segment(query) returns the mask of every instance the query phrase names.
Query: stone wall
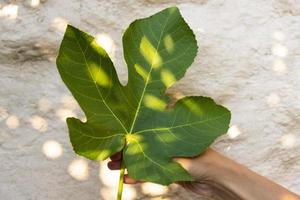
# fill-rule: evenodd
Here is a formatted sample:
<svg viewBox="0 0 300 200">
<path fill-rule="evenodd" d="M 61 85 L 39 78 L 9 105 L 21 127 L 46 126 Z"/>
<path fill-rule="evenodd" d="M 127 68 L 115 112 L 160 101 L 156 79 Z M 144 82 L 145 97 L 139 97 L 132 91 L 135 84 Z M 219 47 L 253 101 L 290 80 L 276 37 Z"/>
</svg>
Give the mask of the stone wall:
<svg viewBox="0 0 300 200">
<path fill-rule="evenodd" d="M 169 91 L 187 94 L 210 96 L 231 109 L 233 117 L 229 133 L 216 141 L 213 147 L 243 164 L 294 191 L 300 193 L 300 6 L 299 0 L 131 0 L 114 0 L 110 1 L 98 0 L 0 0 L 0 160 L 0 197 L 4 200 L 77 200 L 114 199 L 118 177 L 118 173 L 107 170 L 104 162 L 100 164 L 75 156 L 69 142 L 65 120 L 67 116 L 83 117 L 76 103 L 60 79 L 55 64 L 55 58 L 66 24 L 70 23 L 96 36 L 113 58 L 121 79 L 125 84 L 127 76 L 126 66 L 123 60 L 121 37 L 126 28 L 134 19 L 148 16 L 170 5 L 177 5 L 195 33 L 200 47 L 197 58 L 184 77 Z M 197 199 L 174 185 L 168 188 L 146 183 L 135 187 L 125 186 L 125 199 Z"/>
</svg>

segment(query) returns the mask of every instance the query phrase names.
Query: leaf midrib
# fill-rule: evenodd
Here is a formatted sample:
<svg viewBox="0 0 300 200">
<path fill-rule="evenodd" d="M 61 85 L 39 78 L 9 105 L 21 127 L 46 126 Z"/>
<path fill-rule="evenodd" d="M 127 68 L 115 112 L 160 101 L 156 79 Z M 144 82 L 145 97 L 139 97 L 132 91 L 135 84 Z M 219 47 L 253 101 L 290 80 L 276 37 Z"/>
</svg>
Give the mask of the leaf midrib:
<svg viewBox="0 0 300 200">
<path fill-rule="evenodd" d="M 142 101 L 144 97 L 146 90 L 147 87 L 151 76 L 151 73 L 153 69 L 153 59 L 151 63 L 150 70 L 147 77 L 142 93 L 142 94 L 140 98 L 136 112 L 131 126 L 129 133 L 126 134 L 132 134 L 133 129 L 135 125 L 138 114 L 140 110 Z M 154 56 L 154 57 L 157 56 L 159 46 L 161 42 L 163 34 L 165 30 L 167 24 L 171 15 L 168 15 L 167 19 L 166 20 L 160 35 L 157 46 L 156 47 L 156 52 Z"/>
</svg>

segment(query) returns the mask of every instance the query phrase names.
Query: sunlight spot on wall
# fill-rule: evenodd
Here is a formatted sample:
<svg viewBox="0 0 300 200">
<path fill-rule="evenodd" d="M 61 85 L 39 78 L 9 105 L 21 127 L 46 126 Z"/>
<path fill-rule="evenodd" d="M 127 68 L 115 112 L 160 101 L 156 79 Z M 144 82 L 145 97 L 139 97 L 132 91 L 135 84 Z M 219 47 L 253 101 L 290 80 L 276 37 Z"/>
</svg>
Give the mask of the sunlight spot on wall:
<svg viewBox="0 0 300 200">
<path fill-rule="evenodd" d="M 123 187 L 123 189 L 122 200 L 135 200 L 137 199 L 137 195 L 136 191 L 134 187 L 130 185 L 126 185 L 126 183 Z M 100 190 L 100 192 L 101 196 L 105 199 L 116 199 L 116 194 L 117 196 L 116 190 L 117 192 L 117 187 L 102 187 Z"/>
<path fill-rule="evenodd" d="M 152 183 L 143 183 L 141 186 L 142 192 L 147 195 L 156 196 L 166 194 L 168 191 L 168 187 Z"/>
<path fill-rule="evenodd" d="M 109 77 L 105 71 L 102 68 L 95 65 L 89 65 L 88 69 L 88 73 L 89 73 L 94 82 L 103 87 L 110 87 L 111 85 L 111 81 Z"/>
<path fill-rule="evenodd" d="M 140 52 L 149 64 L 150 65 L 154 68 L 158 68 L 162 63 L 162 59 L 155 47 L 154 47 L 148 39 L 144 36 L 143 35 L 140 45 Z"/>
<path fill-rule="evenodd" d="M 206 33 L 205 32 L 204 28 L 197 28 L 196 31 L 202 34 Z"/>
<path fill-rule="evenodd" d="M 74 113 L 75 112 L 69 109 L 59 108 L 61 109 L 56 110 L 56 116 L 60 118 L 61 120 L 65 122 L 65 120 L 69 117 L 76 117 L 78 116 Z"/>
<path fill-rule="evenodd" d="M 31 0 L 31 7 L 38 7 L 40 4 L 40 0 Z"/>
<path fill-rule="evenodd" d="M 61 17 L 55 17 L 51 23 L 50 27 L 53 29 L 62 33 L 64 33 L 66 29 L 68 22 L 67 20 Z"/>
<path fill-rule="evenodd" d="M 134 187 L 130 185 L 124 185 L 124 189 L 123 198 L 125 200 L 136 200 L 137 198 L 137 193 Z"/>
<path fill-rule="evenodd" d="M 283 58 L 287 56 L 288 52 L 287 46 L 286 48 L 284 45 L 277 43 L 278 44 L 274 44 L 272 48 L 272 51 L 273 55 Z"/>
<path fill-rule="evenodd" d="M 75 179 L 79 181 L 83 181 L 88 179 L 89 175 L 89 169 L 88 162 L 86 160 L 80 159 L 74 159 L 70 164 L 68 168 L 68 173 Z"/>
<path fill-rule="evenodd" d="M 227 134 L 230 139 L 234 139 L 235 138 L 241 134 L 241 132 L 238 126 L 236 125 L 232 125 L 229 129 L 227 133 Z"/>
<path fill-rule="evenodd" d="M 63 153 L 63 149 L 60 143 L 54 140 L 49 140 L 45 142 L 42 147 L 42 151 L 46 157 L 51 159 L 55 159 L 59 158 L 62 154 Z"/>
<path fill-rule="evenodd" d="M 105 186 L 101 188 L 100 192 L 102 196 L 106 199 L 115 199 L 118 186 L 119 176 L 119 171 L 113 170 L 109 170 L 107 167 L 107 165 L 108 161 L 101 161 L 99 168 L 99 178 L 103 184 Z M 121 199 L 128 200 L 135 200 L 137 195 L 135 190 L 133 186 L 129 185 L 124 185 L 123 192 L 123 198 Z"/>
<path fill-rule="evenodd" d="M 9 116 L 6 120 L 6 125 L 9 127 L 7 128 L 14 129 L 15 129 L 19 127 L 20 123 L 18 117 L 14 115 Z"/>
<path fill-rule="evenodd" d="M 279 105 L 280 101 L 280 97 L 275 93 L 271 93 L 267 98 L 267 104 L 271 107 L 277 107 Z"/>
<path fill-rule="evenodd" d="M 144 101 L 144 105 L 149 108 L 155 110 L 160 111 L 164 111 L 166 108 L 167 104 L 162 100 L 157 97 L 154 96 L 149 94 L 146 94 L 143 101 Z"/>
<path fill-rule="evenodd" d="M 168 53 L 172 53 L 174 49 L 174 42 L 170 34 L 169 34 L 165 36 L 163 40 L 164 44 L 165 47 Z"/>
<path fill-rule="evenodd" d="M 231 146 L 229 146 L 226 148 L 226 152 L 230 151 L 231 150 Z"/>
<path fill-rule="evenodd" d="M 100 190 L 100 194 L 103 198 L 104 199 L 116 199 L 116 195 L 117 187 L 111 188 L 113 187 L 102 187 Z M 123 185 L 123 195 L 126 193 Z M 124 195 L 123 197 L 122 195 L 122 199 L 124 199 Z"/>
<path fill-rule="evenodd" d="M 107 161 L 102 161 L 99 168 L 99 177 L 105 186 L 112 187 L 116 187 L 118 184 L 119 175 L 119 171 L 111 170 L 108 169 L 107 166 L 108 161 L 106 160 Z M 106 178 L 109 177 L 111 178 Z"/>
<path fill-rule="evenodd" d="M 0 121 L 4 120 L 5 119 L 9 116 L 7 110 L 4 108 L 0 106 Z"/>
<path fill-rule="evenodd" d="M 278 73 L 278 75 L 284 74 L 286 72 L 287 68 L 285 62 L 281 59 L 275 59 L 273 65 L 273 70 Z"/>
<path fill-rule="evenodd" d="M 166 200 L 173 200 L 171 198 L 165 197 L 161 198 L 163 197 L 152 197 L 151 200 L 163 200 L 161 199 Z"/>
<path fill-rule="evenodd" d="M 64 95 L 61 99 L 61 103 L 62 103 L 64 108 L 68 108 L 69 109 L 74 110 L 79 107 L 78 106 L 78 105 L 74 97 L 70 95 Z"/>
<path fill-rule="evenodd" d="M 19 9 L 17 5 L 12 4 L 8 4 L 8 5 L 2 7 L 2 9 L 0 11 L 0 17 L 7 17 L 9 19 L 16 19 L 18 16 L 18 9 Z"/>
<path fill-rule="evenodd" d="M 38 105 L 38 109 L 43 112 L 48 112 L 51 108 L 52 107 L 51 103 L 47 98 L 43 97 L 40 99 L 39 98 Z"/>
<path fill-rule="evenodd" d="M 175 81 L 176 83 L 176 79 L 172 72 L 170 72 L 170 71 L 166 69 L 162 69 L 161 72 L 161 79 L 164 84 L 167 88 L 171 86 Z"/>
<path fill-rule="evenodd" d="M 280 140 L 281 144 L 283 148 L 291 148 L 295 146 L 296 142 L 296 137 L 292 134 L 287 134 L 283 136 L 282 136 Z"/>
<path fill-rule="evenodd" d="M 272 36 L 273 38 L 274 39 L 278 41 L 284 41 L 285 40 L 285 36 L 283 32 L 279 31 L 275 31 Z"/>
<path fill-rule="evenodd" d="M 108 34 L 104 33 L 98 33 L 100 34 L 96 34 L 95 40 L 96 38 L 96 43 L 101 46 L 105 50 L 112 60 L 114 60 L 115 55 L 115 51 L 116 47 L 114 42 L 113 40 Z"/>
<path fill-rule="evenodd" d="M 142 76 L 142 78 L 146 81 L 148 76 L 148 72 L 141 66 L 139 64 L 135 64 L 134 67 L 137 73 L 141 76 Z"/>
<path fill-rule="evenodd" d="M 115 188 L 115 192 L 113 188 L 109 187 L 101 187 L 100 190 L 100 196 L 102 196 L 104 200 L 105 199 L 117 199 L 115 198 L 116 194 L 117 188 Z M 124 187 L 123 189 L 123 195 L 125 192 Z"/>
<path fill-rule="evenodd" d="M 43 132 L 47 131 L 48 127 L 48 122 L 43 118 L 39 116 L 35 115 L 36 116 L 32 116 L 29 120 L 29 123 L 30 121 L 32 127 L 37 130 L 41 132 Z"/>
</svg>

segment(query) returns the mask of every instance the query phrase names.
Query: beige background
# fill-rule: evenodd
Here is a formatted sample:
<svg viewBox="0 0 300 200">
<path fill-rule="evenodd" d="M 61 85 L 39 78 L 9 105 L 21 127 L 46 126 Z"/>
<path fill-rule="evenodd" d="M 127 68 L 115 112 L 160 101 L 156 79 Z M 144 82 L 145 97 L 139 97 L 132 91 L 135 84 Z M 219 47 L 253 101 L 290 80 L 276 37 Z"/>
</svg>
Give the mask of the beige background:
<svg viewBox="0 0 300 200">
<path fill-rule="evenodd" d="M 14 1 L 0 0 L 0 200 L 82 200 L 110 200 L 114 198 L 118 173 L 109 172 L 103 163 L 92 162 L 76 156 L 71 149 L 64 120 L 66 116 L 82 116 L 76 104 L 59 77 L 55 64 L 55 57 L 67 22 L 72 24 L 96 36 L 98 41 L 104 46 L 113 58 L 121 79 L 125 84 L 127 74 L 122 55 L 121 36 L 125 29 L 134 19 L 148 16 L 170 5 L 178 5 L 183 15 L 196 34 L 200 48 L 196 61 L 187 72 L 186 76 L 173 87 L 171 91 L 187 94 L 210 96 L 231 109 L 233 117 L 229 133 L 217 141 L 214 146 L 218 150 L 264 175 L 296 192 L 300 192 L 300 0 L 195 0 L 191 1 L 151 0 L 116 0 L 112 1 L 80 0 L 18 0 Z M 149 184 L 125 188 L 125 199 L 194 199 L 175 186 L 167 188 Z"/>
</svg>

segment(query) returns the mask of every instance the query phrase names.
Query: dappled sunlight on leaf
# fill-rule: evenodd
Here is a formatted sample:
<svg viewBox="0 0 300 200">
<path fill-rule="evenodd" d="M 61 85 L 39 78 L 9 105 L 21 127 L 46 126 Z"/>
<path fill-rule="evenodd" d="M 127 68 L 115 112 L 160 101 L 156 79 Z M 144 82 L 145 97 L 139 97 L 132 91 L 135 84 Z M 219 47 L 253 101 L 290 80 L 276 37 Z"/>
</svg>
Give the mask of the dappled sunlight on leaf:
<svg viewBox="0 0 300 200">
<path fill-rule="evenodd" d="M 69 164 L 68 171 L 69 175 L 73 177 L 75 179 L 79 181 L 83 181 L 88 179 L 89 175 L 89 166 L 87 161 L 83 159 L 79 158 L 74 160 Z"/>
<path fill-rule="evenodd" d="M 5 17 L 9 19 L 16 19 L 18 16 L 18 11 L 19 7 L 16 5 L 12 4 L 8 4 L 8 5 L 3 6 L 0 11 L 0 18 L 3 17 Z"/>
<path fill-rule="evenodd" d="M 111 81 L 109 77 L 106 73 L 101 67 L 101 66 L 99 67 L 95 64 L 90 64 L 88 68 L 88 72 L 90 75 L 93 81 L 103 87 L 110 87 L 111 85 Z"/>
<path fill-rule="evenodd" d="M 48 122 L 43 118 L 39 116 L 35 115 L 29 118 L 29 122 L 30 122 L 32 127 L 40 132 L 44 132 L 47 131 L 48 127 Z"/>
<path fill-rule="evenodd" d="M 187 99 L 183 101 L 183 103 L 189 110 L 191 112 L 198 116 L 202 116 L 203 115 L 203 111 L 201 107 L 192 99 Z"/>
<path fill-rule="evenodd" d="M 6 126 L 7 124 L 8 128 L 13 129 L 15 129 L 19 127 L 20 126 L 20 122 L 18 117 L 14 115 L 10 115 L 6 120 Z"/>
<path fill-rule="evenodd" d="M 152 68 L 158 68 L 162 63 L 162 59 L 155 47 L 154 47 L 148 39 L 149 38 L 145 37 L 146 36 L 142 37 L 140 45 L 140 52 Z"/>
<path fill-rule="evenodd" d="M 156 97 L 153 95 L 149 94 L 145 94 L 144 101 L 144 105 L 148 108 L 158 111 L 165 111 L 167 105 L 166 102 L 165 102 L 157 97 Z"/>
<path fill-rule="evenodd" d="M 48 140 L 45 142 L 44 143 L 42 147 L 42 151 L 46 157 L 52 159 L 56 159 L 62 156 L 63 152 L 63 150 L 62 145 L 58 142 L 54 140 Z"/>
<path fill-rule="evenodd" d="M 172 53 L 174 50 L 174 42 L 170 34 L 169 34 L 165 36 L 163 40 L 164 44 L 165 47 L 168 53 Z"/>
<path fill-rule="evenodd" d="M 231 139 L 233 139 L 237 137 L 241 134 L 241 132 L 238 126 L 239 125 L 232 125 L 229 129 L 227 133 L 228 137 Z"/>
<path fill-rule="evenodd" d="M 135 64 L 134 67 L 136 71 L 144 80 L 145 81 L 146 81 L 148 76 L 148 72 L 140 65 L 139 64 Z"/>
<path fill-rule="evenodd" d="M 177 81 L 175 77 L 172 72 L 166 69 L 162 69 L 161 72 L 161 79 L 164 84 L 167 88 L 171 86 L 173 83 Z"/>
<path fill-rule="evenodd" d="M 67 122 L 71 142 L 74 150 L 77 154 L 93 160 L 104 160 L 117 152 L 123 151 L 124 161 L 130 177 L 141 180 L 158 183 L 165 185 L 178 181 L 188 181 L 193 179 L 178 163 L 171 161 L 174 156 L 195 156 L 202 152 L 219 136 L 227 131 L 230 120 L 230 112 L 225 108 L 215 103 L 212 99 L 204 97 L 186 97 L 179 100 L 173 108 L 167 107 L 169 99 L 165 94 L 165 90 L 175 82 L 183 77 L 186 71 L 194 60 L 198 48 L 194 33 L 186 23 L 176 7 L 170 7 L 150 17 L 134 21 L 125 32 L 122 39 L 125 60 L 128 66 L 128 82 L 126 86 L 121 85 L 112 62 L 104 50 L 97 43 L 97 39 L 69 24 L 64 36 L 56 63 L 62 79 L 77 101 L 87 117 L 87 122 L 83 123 L 75 118 L 68 118 Z"/>
</svg>

